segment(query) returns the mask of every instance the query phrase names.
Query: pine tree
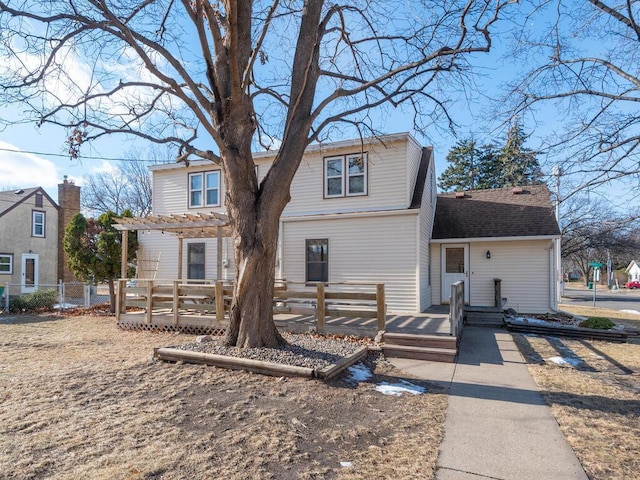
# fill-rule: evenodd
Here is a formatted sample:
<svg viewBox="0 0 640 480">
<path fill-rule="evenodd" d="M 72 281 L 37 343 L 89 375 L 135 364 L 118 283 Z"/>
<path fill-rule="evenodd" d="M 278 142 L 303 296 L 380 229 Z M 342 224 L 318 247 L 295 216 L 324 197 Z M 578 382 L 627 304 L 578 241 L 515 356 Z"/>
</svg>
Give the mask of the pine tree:
<svg viewBox="0 0 640 480">
<path fill-rule="evenodd" d="M 522 125 L 516 121 L 510 128 L 508 132 L 505 146 L 500 150 L 499 157 L 502 167 L 502 186 L 506 187 L 539 184 L 543 182 L 543 175 L 537 157 L 537 152 L 525 147 L 524 144 L 529 136 L 524 133 Z"/>
<path fill-rule="evenodd" d="M 438 186 L 444 191 L 457 191 L 479 189 L 487 189 L 529 185 L 543 183 L 543 175 L 538 161 L 536 152 L 524 146 L 528 137 L 525 133 L 520 123 L 516 122 L 509 129 L 505 145 L 499 148 L 489 143 L 479 147 L 475 139 L 467 139 L 457 142 L 447 155 L 446 159 L 449 165 L 438 179 Z"/>
</svg>

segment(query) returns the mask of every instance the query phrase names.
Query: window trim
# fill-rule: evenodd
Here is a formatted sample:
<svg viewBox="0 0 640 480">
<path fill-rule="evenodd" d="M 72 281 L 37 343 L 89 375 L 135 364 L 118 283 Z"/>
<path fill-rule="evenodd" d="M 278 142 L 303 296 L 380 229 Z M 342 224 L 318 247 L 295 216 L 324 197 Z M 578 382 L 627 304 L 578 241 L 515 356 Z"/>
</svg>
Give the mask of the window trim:
<svg viewBox="0 0 640 480">
<path fill-rule="evenodd" d="M 0 275 L 13 275 L 13 267 L 14 263 L 13 259 L 14 255 L 9 253 L 0 253 L 0 257 L 6 257 L 10 260 L 8 261 L 9 271 L 4 271 L 0 270 Z M 0 262 L 0 265 L 7 265 L 7 263 L 4 263 Z"/>
<path fill-rule="evenodd" d="M 188 176 L 188 208 L 194 208 L 217 207 L 221 206 L 221 176 L 219 168 L 218 170 L 212 170 L 189 173 Z M 217 177 L 217 188 L 207 188 L 207 176 L 214 173 Z M 217 190 L 217 203 L 207 203 L 207 192 Z M 200 176 L 201 188 L 199 189 L 192 189 L 192 178 L 197 176 Z M 201 203 L 197 204 L 192 203 L 192 192 L 200 192 Z"/>
<path fill-rule="evenodd" d="M 368 196 L 368 152 L 360 152 L 341 155 L 324 157 L 323 168 L 323 194 L 324 198 L 340 198 L 347 197 Z M 352 174 L 349 171 L 349 160 L 360 156 L 363 160 L 363 169 L 362 173 Z M 351 193 L 349 191 L 350 179 L 356 177 L 363 176 L 363 192 Z M 341 160 L 341 175 L 328 177 L 328 161 Z M 328 179 L 340 178 L 341 190 L 340 194 L 329 194 L 328 189 Z"/>
<path fill-rule="evenodd" d="M 329 238 L 312 238 L 310 239 L 305 239 L 304 259 L 305 269 L 305 284 L 327 283 L 330 277 L 329 268 Z M 309 280 L 309 264 L 308 251 L 310 242 L 326 242 L 327 250 L 326 261 L 322 262 L 312 262 L 316 264 L 326 263 L 326 279 L 316 280 Z"/>
<path fill-rule="evenodd" d="M 46 212 L 38 210 L 32 210 L 31 236 L 37 238 L 46 238 Z M 41 213 L 42 217 L 42 223 L 41 221 L 42 229 L 42 234 L 36 234 L 36 225 L 40 225 L 36 221 L 36 215 Z"/>
</svg>

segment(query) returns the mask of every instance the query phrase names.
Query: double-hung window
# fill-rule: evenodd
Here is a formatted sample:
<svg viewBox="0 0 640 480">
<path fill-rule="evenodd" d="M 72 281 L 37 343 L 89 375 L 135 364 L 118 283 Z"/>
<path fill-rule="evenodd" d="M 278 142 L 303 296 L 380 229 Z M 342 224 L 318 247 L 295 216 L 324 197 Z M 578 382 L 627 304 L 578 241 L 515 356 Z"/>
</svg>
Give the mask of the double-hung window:
<svg viewBox="0 0 640 480">
<path fill-rule="evenodd" d="M 37 211 L 32 211 L 32 237 L 45 237 L 45 212 Z"/>
<path fill-rule="evenodd" d="M 306 242 L 306 282 L 328 282 L 328 239 L 308 239 Z"/>
<path fill-rule="evenodd" d="M 11 275 L 13 272 L 13 254 L 0 254 L 0 274 L 6 274 Z"/>
<path fill-rule="evenodd" d="M 220 171 L 213 171 L 209 172 L 202 172 L 189 174 L 189 207 L 192 208 L 212 206 L 220 206 Z"/>
<path fill-rule="evenodd" d="M 196 279 L 205 279 L 205 243 L 189 243 L 187 251 L 187 263 L 188 271 L 187 275 L 189 280 Z"/>
<path fill-rule="evenodd" d="M 367 154 L 355 154 L 340 156 L 328 157 L 324 159 L 324 194 L 325 198 L 367 195 Z"/>
</svg>

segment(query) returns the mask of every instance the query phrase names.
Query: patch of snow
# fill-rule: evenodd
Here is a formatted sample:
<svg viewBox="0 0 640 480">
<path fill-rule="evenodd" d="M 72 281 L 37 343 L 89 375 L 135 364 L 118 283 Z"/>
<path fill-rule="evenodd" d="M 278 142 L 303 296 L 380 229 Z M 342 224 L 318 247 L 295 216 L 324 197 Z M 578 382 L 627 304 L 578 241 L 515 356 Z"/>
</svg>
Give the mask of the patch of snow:
<svg viewBox="0 0 640 480">
<path fill-rule="evenodd" d="M 358 363 L 348 368 L 350 375 L 347 380 L 351 383 L 357 383 L 368 380 L 373 376 L 370 370 L 362 363 Z"/>
<path fill-rule="evenodd" d="M 0 317 L 0 323 L 8 323 L 8 324 L 12 323 L 15 319 L 15 317 Z"/>
<path fill-rule="evenodd" d="M 590 356 L 594 357 L 598 359 L 602 359 L 605 357 L 602 357 L 602 356 L 592 352 L 590 352 Z"/>
<path fill-rule="evenodd" d="M 547 360 L 559 365 L 570 365 L 574 367 L 580 366 L 583 362 L 582 359 L 578 358 L 572 358 L 555 356 L 547 359 Z"/>
<path fill-rule="evenodd" d="M 54 304 L 53 307 L 55 309 L 62 309 L 75 308 L 79 306 L 75 304 L 66 303 L 62 303 L 64 304 Z"/>
<path fill-rule="evenodd" d="M 425 393 L 425 388 L 421 386 L 416 385 L 406 381 L 401 381 L 395 384 L 391 384 L 384 382 L 376 386 L 376 390 L 381 393 L 385 395 L 390 395 L 399 396 L 405 393 L 409 393 L 415 395 L 417 395 Z"/>
<path fill-rule="evenodd" d="M 341 467 L 352 467 L 353 465 L 353 463 L 348 461 L 340 461 L 340 462 Z"/>
<path fill-rule="evenodd" d="M 626 309 L 621 310 L 619 311 L 623 313 L 628 313 L 633 314 L 640 315 L 640 311 L 636 310 Z"/>
<path fill-rule="evenodd" d="M 550 327 L 560 327 L 575 326 L 576 323 L 563 324 L 561 323 L 543 320 L 541 319 L 525 317 L 516 317 L 511 320 L 511 323 L 514 323 L 524 325 L 532 325 Z"/>
</svg>

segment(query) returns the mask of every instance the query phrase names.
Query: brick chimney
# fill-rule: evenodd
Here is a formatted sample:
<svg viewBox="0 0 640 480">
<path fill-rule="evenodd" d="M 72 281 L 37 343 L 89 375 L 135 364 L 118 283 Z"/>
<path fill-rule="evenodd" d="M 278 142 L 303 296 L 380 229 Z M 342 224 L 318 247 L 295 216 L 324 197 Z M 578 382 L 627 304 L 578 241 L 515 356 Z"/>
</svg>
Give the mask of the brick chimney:
<svg viewBox="0 0 640 480">
<path fill-rule="evenodd" d="M 73 215 L 80 212 L 80 187 L 75 185 L 73 181 L 69 181 L 65 175 L 62 183 L 58 185 L 58 202 L 60 209 L 58 215 L 58 278 L 65 282 L 71 282 L 78 281 L 71 272 L 68 266 L 66 253 L 64 251 L 63 241 L 66 227 L 70 222 Z"/>
</svg>

